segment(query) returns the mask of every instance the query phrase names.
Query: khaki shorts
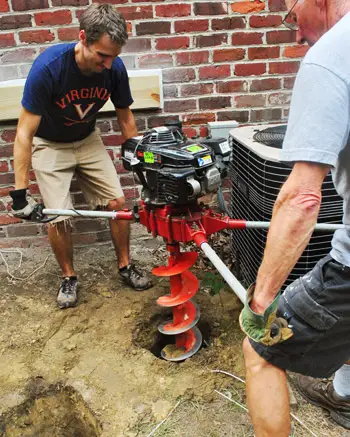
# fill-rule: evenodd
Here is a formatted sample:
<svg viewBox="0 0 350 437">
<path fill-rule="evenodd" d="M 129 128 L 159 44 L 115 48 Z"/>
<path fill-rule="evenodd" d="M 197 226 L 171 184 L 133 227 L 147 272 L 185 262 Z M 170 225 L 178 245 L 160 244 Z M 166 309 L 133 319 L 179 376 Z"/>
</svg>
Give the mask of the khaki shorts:
<svg viewBox="0 0 350 437">
<path fill-rule="evenodd" d="M 51 142 L 35 136 L 33 141 L 32 164 L 43 200 L 46 207 L 52 209 L 72 209 L 73 205 L 70 193 L 70 188 L 73 176 L 75 175 L 81 189 L 90 207 L 94 209 L 99 206 L 106 206 L 110 201 L 124 196 L 114 165 L 99 135 L 99 129 L 96 130 L 86 138 L 82 140 L 70 143 Z M 65 221 L 66 217 L 60 216 L 52 222 Z"/>
</svg>

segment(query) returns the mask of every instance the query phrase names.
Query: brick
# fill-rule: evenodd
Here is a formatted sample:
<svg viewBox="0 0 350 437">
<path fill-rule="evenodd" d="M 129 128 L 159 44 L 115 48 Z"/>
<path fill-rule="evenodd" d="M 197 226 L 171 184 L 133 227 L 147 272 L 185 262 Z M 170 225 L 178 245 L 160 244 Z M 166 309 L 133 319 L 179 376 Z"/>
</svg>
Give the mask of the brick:
<svg viewBox="0 0 350 437">
<path fill-rule="evenodd" d="M 182 3 L 180 4 L 172 4 L 160 5 L 155 7 L 156 15 L 156 16 L 161 17 L 180 17 L 187 16 L 191 15 L 191 5 Z"/>
<path fill-rule="evenodd" d="M 248 45 L 261 44 L 262 42 L 263 33 L 251 32 L 247 33 L 243 32 L 237 32 L 232 34 L 232 38 L 231 41 L 232 45 Z"/>
<path fill-rule="evenodd" d="M 86 205 L 86 200 L 83 194 L 84 193 L 79 192 L 75 194 L 74 193 L 73 199 L 73 203 L 76 205 Z"/>
<path fill-rule="evenodd" d="M 218 82 L 216 84 L 216 92 L 219 93 L 230 93 L 247 91 L 248 86 L 246 81 L 238 80 L 228 80 L 230 81 L 226 81 Z"/>
<path fill-rule="evenodd" d="M 128 0 L 107 0 L 103 2 L 106 4 L 112 4 L 116 5 L 123 4 L 128 2 Z M 100 3 L 100 1 L 98 0 L 92 0 L 92 3 Z M 134 1 L 135 3 L 135 0 Z"/>
<path fill-rule="evenodd" d="M 1 140 L 2 140 L 6 142 L 13 142 L 15 140 L 16 134 L 16 130 L 8 130 L 6 129 L 1 132 Z"/>
<path fill-rule="evenodd" d="M 130 69 L 134 69 L 136 66 L 136 56 L 131 56 L 121 55 L 120 58 L 122 59 L 125 66 L 127 70 Z"/>
<path fill-rule="evenodd" d="M 265 106 L 266 99 L 266 95 L 257 95 L 247 94 L 249 95 L 237 96 L 234 98 L 235 102 L 235 106 L 238 108 L 257 107 L 261 107 Z"/>
<path fill-rule="evenodd" d="M 48 0 L 12 0 L 12 6 L 14 11 L 34 10 L 37 9 L 45 9 L 49 8 L 49 5 Z"/>
<path fill-rule="evenodd" d="M 89 5 L 89 0 L 52 0 L 52 4 L 54 7 L 65 6 L 75 6 L 73 7 L 85 6 Z"/>
<path fill-rule="evenodd" d="M 72 16 L 70 11 L 66 10 L 57 10 L 59 11 L 49 12 L 43 12 L 34 14 L 34 19 L 37 26 L 60 25 L 66 24 L 70 24 L 72 21 Z"/>
<path fill-rule="evenodd" d="M 290 105 L 291 101 L 291 93 L 284 93 L 278 92 L 280 93 L 273 93 L 268 95 L 267 102 L 269 106 L 277 106 Z"/>
<path fill-rule="evenodd" d="M 13 173 L 2 173 L 4 174 L 0 174 L 0 185 L 6 185 L 13 184 L 15 182 L 14 175 Z"/>
<path fill-rule="evenodd" d="M 194 15 L 197 16 L 204 15 L 208 16 L 219 15 L 227 15 L 228 11 L 227 4 L 223 2 L 197 2 L 199 3 L 194 3 Z"/>
<path fill-rule="evenodd" d="M 7 12 L 9 11 L 9 7 L 8 0 L 0 0 L 0 12 Z"/>
<path fill-rule="evenodd" d="M 194 37 L 194 46 L 199 48 L 204 47 L 218 46 L 222 44 L 227 44 L 228 38 L 226 33 L 225 33 L 220 34 L 202 35 Z"/>
<path fill-rule="evenodd" d="M 8 172 L 9 169 L 7 161 L 0 161 L 0 172 Z"/>
<path fill-rule="evenodd" d="M 134 186 L 134 183 L 136 183 L 136 179 L 134 182 L 134 178 L 130 174 L 128 175 L 124 175 L 120 177 L 120 182 L 123 187 L 128 186 Z"/>
<path fill-rule="evenodd" d="M 199 136 L 202 138 L 208 137 L 209 133 L 208 127 L 206 126 L 201 126 L 199 130 Z"/>
<path fill-rule="evenodd" d="M 278 47 L 258 47 L 256 48 L 249 48 L 248 51 L 248 57 L 250 60 L 263 59 L 275 58 L 279 58 L 280 54 L 280 48 Z"/>
<path fill-rule="evenodd" d="M 150 38 L 131 38 L 131 40 L 130 38 L 124 47 L 123 48 L 123 52 L 125 53 L 140 52 L 150 51 L 151 49 L 151 42 Z"/>
<path fill-rule="evenodd" d="M 244 18 L 240 17 L 227 17 L 223 18 L 218 18 L 212 19 L 212 29 L 213 31 L 220 30 L 227 30 L 242 29 L 246 27 L 246 23 Z"/>
<path fill-rule="evenodd" d="M 184 36 L 179 36 L 181 37 L 158 38 L 156 41 L 156 49 L 159 50 L 176 50 L 181 49 L 188 48 L 190 44 L 190 42 L 189 38 Z"/>
<path fill-rule="evenodd" d="M 197 51 L 193 52 L 188 51 L 184 52 L 178 53 L 176 55 L 176 61 L 177 65 L 191 65 L 207 63 L 209 58 L 209 52 L 207 51 Z"/>
<path fill-rule="evenodd" d="M 278 15 L 274 15 L 262 16 L 255 15 L 250 17 L 249 22 L 251 27 L 255 28 L 270 27 L 276 27 L 281 25 L 282 23 L 282 17 Z"/>
<path fill-rule="evenodd" d="M 148 119 L 148 126 L 149 128 L 161 126 L 164 126 L 165 122 L 170 122 L 179 121 L 179 116 L 177 115 L 163 115 L 159 116 L 150 116 Z"/>
<path fill-rule="evenodd" d="M 147 68 L 147 67 L 151 68 L 158 67 L 158 68 L 163 67 L 168 67 L 173 65 L 173 59 L 172 55 L 168 54 L 156 53 L 158 54 L 148 54 L 140 56 L 138 60 L 138 64 L 140 68 Z"/>
<path fill-rule="evenodd" d="M 41 43 L 53 41 L 55 37 L 53 33 L 48 30 L 33 30 L 31 31 L 25 31 L 19 32 L 19 38 L 21 42 L 28 43 Z"/>
<path fill-rule="evenodd" d="M 184 134 L 189 138 L 195 139 L 198 138 L 198 133 L 196 129 L 196 128 L 191 127 L 187 126 L 184 126 L 183 129 Z"/>
<path fill-rule="evenodd" d="M 171 83 L 178 82 L 182 83 L 184 82 L 188 82 L 195 79 L 195 72 L 193 68 L 180 68 L 182 69 L 176 68 L 178 69 L 167 69 L 163 70 L 163 82 L 166 83 Z"/>
<path fill-rule="evenodd" d="M 280 121 L 282 117 L 282 113 L 281 109 L 277 108 L 269 109 L 262 109 L 256 110 L 252 109 L 250 115 L 250 120 L 251 122 L 272 121 Z"/>
<path fill-rule="evenodd" d="M 15 188 L 13 186 L 9 186 L 7 187 L 0 187 L 0 197 L 7 197 L 9 196 L 9 192 Z"/>
<path fill-rule="evenodd" d="M 266 64 L 264 63 L 252 63 L 248 64 L 236 64 L 235 67 L 235 75 L 238 76 L 242 76 L 261 75 L 265 73 L 266 73 Z"/>
<path fill-rule="evenodd" d="M 196 19 L 194 20 L 175 21 L 174 25 L 175 33 L 180 33 L 199 32 L 204 32 L 208 30 L 209 28 L 209 20 L 206 20 Z"/>
<path fill-rule="evenodd" d="M 273 62 L 269 63 L 269 73 L 272 74 L 286 74 L 297 73 L 300 63 L 298 62 Z"/>
<path fill-rule="evenodd" d="M 275 12 L 286 11 L 287 9 L 285 2 L 285 0 L 268 0 L 268 5 L 270 12 Z"/>
<path fill-rule="evenodd" d="M 183 118 L 183 124 L 186 125 L 198 125 L 205 124 L 209 122 L 215 121 L 215 114 L 213 113 L 205 113 L 201 112 L 203 113 L 186 114 Z"/>
<path fill-rule="evenodd" d="M 217 120 L 219 121 L 223 121 L 236 120 L 237 122 L 244 123 L 248 122 L 249 118 L 249 110 L 235 111 L 229 110 L 231 111 L 225 111 L 217 112 Z"/>
<path fill-rule="evenodd" d="M 167 85 L 163 87 L 164 98 L 174 98 L 179 97 L 179 94 L 178 89 L 176 85 Z"/>
<path fill-rule="evenodd" d="M 101 136 L 104 145 L 107 146 L 117 146 L 121 145 L 123 141 L 123 137 L 120 135 L 110 134 L 112 135 L 102 135 L 102 138 Z"/>
<path fill-rule="evenodd" d="M 73 244 L 79 247 L 79 246 L 83 246 L 90 245 L 96 242 L 97 241 L 97 237 L 95 233 L 86 233 L 82 234 L 72 234 L 72 238 Z"/>
<path fill-rule="evenodd" d="M 235 61 L 244 59 L 245 55 L 245 49 L 223 49 L 219 50 L 214 50 L 213 55 L 213 61 L 216 62 L 220 62 Z"/>
<path fill-rule="evenodd" d="M 41 195 L 40 190 L 38 184 L 34 183 L 30 183 L 29 188 L 31 194 L 34 195 Z"/>
<path fill-rule="evenodd" d="M 278 31 L 273 31 L 267 32 L 266 37 L 267 44 L 275 44 L 288 43 L 295 42 L 296 40 L 296 32 L 291 30 L 280 30 Z"/>
<path fill-rule="evenodd" d="M 231 5 L 231 11 L 235 13 L 246 14 L 263 11 L 265 8 L 265 3 L 261 1 L 257 0 L 253 0 L 255 1 L 242 1 L 236 2 Z"/>
<path fill-rule="evenodd" d="M 78 39 L 79 32 L 79 28 L 77 27 L 68 27 L 70 28 L 66 28 L 58 29 L 58 39 L 61 41 L 74 41 Z"/>
<path fill-rule="evenodd" d="M 283 79 L 283 88 L 286 89 L 293 89 L 295 83 L 296 77 L 294 76 L 292 77 L 287 77 Z"/>
<path fill-rule="evenodd" d="M 144 5 L 142 7 L 138 6 L 119 7 L 117 12 L 121 13 L 126 20 L 133 20 L 146 19 L 153 18 L 153 10 L 152 6 Z"/>
<path fill-rule="evenodd" d="M 181 86 L 181 97 L 197 96 L 201 96 L 207 94 L 211 94 L 213 93 L 214 85 L 211 83 L 198 83 L 194 84 L 186 84 Z"/>
<path fill-rule="evenodd" d="M 265 91 L 279 89 L 281 88 L 281 81 L 280 79 L 276 79 L 268 78 L 269 79 L 254 80 L 251 82 L 250 89 L 251 92 Z"/>
<path fill-rule="evenodd" d="M 167 112 L 175 112 L 192 111 L 197 109 L 196 100 L 173 100 L 171 101 L 166 101 L 164 104 L 164 111 Z"/>
<path fill-rule="evenodd" d="M 0 63 L 7 64 L 7 63 L 11 63 L 32 62 L 36 57 L 36 50 L 31 48 L 17 48 L 16 50 L 10 51 L 6 51 L 0 59 Z"/>
<path fill-rule="evenodd" d="M 7 225 L 16 223 L 20 223 L 23 222 L 19 219 L 13 217 L 9 215 L 0 215 L 0 225 Z"/>
<path fill-rule="evenodd" d="M 152 3 L 150 2 L 156 3 L 154 2 L 160 3 L 161 1 L 165 1 L 163 0 L 147 0 L 148 3 Z M 144 4 L 145 0 L 131 0 L 132 3 L 138 3 L 143 2 Z"/>
<path fill-rule="evenodd" d="M 18 67 L 19 71 L 18 76 L 18 78 L 26 78 L 28 75 L 31 68 L 31 64 L 20 64 Z"/>
<path fill-rule="evenodd" d="M 18 237 L 26 237 L 31 236 L 38 235 L 39 231 L 38 226 L 37 224 L 28 224 L 24 223 L 26 224 L 19 224 L 15 226 L 8 226 L 7 231 L 7 235 L 9 238 Z"/>
<path fill-rule="evenodd" d="M 18 78 L 18 70 L 16 66 L 9 66 L 5 65 L 7 66 L 0 66 L 0 82 L 3 81 L 12 80 L 14 77 Z M 1 157 L 1 153 L 0 151 L 0 155 Z"/>
<path fill-rule="evenodd" d="M 15 46 L 16 44 L 14 38 L 14 34 L 12 33 L 7 33 L 5 34 L 0 34 L 0 47 L 8 47 Z"/>
<path fill-rule="evenodd" d="M 31 16 L 28 14 L 24 14 L 22 15 L 4 15 L 0 17 L 0 29 L 3 30 L 15 29 L 27 27 L 32 27 L 31 20 Z"/>
<path fill-rule="evenodd" d="M 136 34 L 139 36 L 145 35 L 162 34 L 170 34 L 171 32 L 171 23 L 169 22 L 155 21 L 151 22 L 143 22 L 136 25 Z"/>
<path fill-rule="evenodd" d="M 286 47 L 283 52 L 283 56 L 289 58 L 301 58 L 305 56 L 309 49 L 309 47 L 305 45 L 300 45 L 296 46 Z"/>
<path fill-rule="evenodd" d="M 220 96 L 216 97 L 206 97 L 199 99 L 199 108 L 200 110 L 215 109 L 219 109 L 231 106 L 231 98 L 229 97 Z"/>
<path fill-rule="evenodd" d="M 97 232 L 106 229 L 107 224 L 106 220 L 91 219 L 85 218 L 87 219 L 75 219 L 73 222 L 73 226 L 74 232 Z"/>
<path fill-rule="evenodd" d="M 199 68 L 199 77 L 201 80 L 218 78 L 227 77 L 231 75 L 231 70 L 230 65 L 225 65 L 215 66 L 209 65 L 211 66 L 204 66 Z"/>
</svg>

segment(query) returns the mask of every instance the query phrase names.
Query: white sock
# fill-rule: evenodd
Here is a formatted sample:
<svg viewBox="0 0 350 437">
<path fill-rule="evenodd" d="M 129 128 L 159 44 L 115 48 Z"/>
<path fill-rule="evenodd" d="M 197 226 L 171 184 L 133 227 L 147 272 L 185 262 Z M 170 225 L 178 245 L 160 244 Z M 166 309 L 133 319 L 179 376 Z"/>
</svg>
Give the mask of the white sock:
<svg viewBox="0 0 350 437">
<path fill-rule="evenodd" d="M 344 364 L 335 374 L 333 382 L 333 384 L 335 391 L 339 396 L 344 397 L 349 397 L 350 399 L 350 365 L 346 364 Z"/>
</svg>

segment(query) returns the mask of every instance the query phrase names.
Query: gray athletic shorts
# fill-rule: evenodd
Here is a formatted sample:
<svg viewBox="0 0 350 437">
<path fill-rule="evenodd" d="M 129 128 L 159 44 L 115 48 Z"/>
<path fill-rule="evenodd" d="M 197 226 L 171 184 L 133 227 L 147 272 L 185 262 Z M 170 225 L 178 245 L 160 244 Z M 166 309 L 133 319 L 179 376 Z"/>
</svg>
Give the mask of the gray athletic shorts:
<svg viewBox="0 0 350 437">
<path fill-rule="evenodd" d="M 106 206 L 109 201 L 123 197 L 123 192 L 113 163 L 99 135 L 99 129 L 95 129 L 89 136 L 82 140 L 69 143 L 53 142 L 35 136 L 33 141 L 32 164 L 43 200 L 46 208 L 55 209 L 72 209 L 73 205 L 70 193 L 70 187 L 74 174 L 89 206 L 93 209 L 99 206 Z M 50 223 L 58 222 L 68 218 L 61 215 Z"/>
<path fill-rule="evenodd" d="M 317 263 L 314 269 L 288 286 L 279 301 L 277 315 L 285 318 L 291 326 L 294 334 L 289 340 L 275 346 L 267 347 L 250 340 L 251 345 L 260 356 L 277 367 L 313 377 L 328 378 L 347 361 L 350 359 L 350 267 L 343 266 L 328 255 Z"/>
</svg>

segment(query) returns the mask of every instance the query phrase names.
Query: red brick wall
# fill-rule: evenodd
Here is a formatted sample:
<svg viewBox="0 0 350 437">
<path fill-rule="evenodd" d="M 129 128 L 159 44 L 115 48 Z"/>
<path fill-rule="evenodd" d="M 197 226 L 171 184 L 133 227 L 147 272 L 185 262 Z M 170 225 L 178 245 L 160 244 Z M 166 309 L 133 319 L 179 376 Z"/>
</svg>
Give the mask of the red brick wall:
<svg viewBox="0 0 350 437">
<path fill-rule="evenodd" d="M 160 125 L 167 119 L 180 119 L 184 124 L 186 133 L 190 136 L 207 134 L 207 121 L 233 120 L 243 123 L 259 123 L 285 120 L 287 116 L 291 90 L 301 57 L 305 54 L 306 48 L 296 46 L 294 33 L 280 25 L 286 9 L 283 0 L 254 1 L 205 1 L 187 0 L 183 2 L 171 0 L 104 0 L 115 5 L 128 21 L 130 38 L 122 56 L 127 68 L 162 68 L 164 87 L 164 111 L 135 113 L 140 132 L 152 126 Z M 47 46 L 55 43 L 76 40 L 79 14 L 92 0 L 0 0 L 0 81 L 25 77 L 33 60 Z M 8 192 L 14 184 L 12 149 L 15 132 L 15 123 L 1 123 L 0 128 L 0 213 L 6 212 L 9 207 Z M 0 218 L 0 246 L 25 246 L 46 244 L 45 227 L 34 224 L 14 224 L 15 220 L 2 214 Z M 104 116 L 99 122 L 105 144 L 119 172 L 128 200 L 134 195 L 130 177 L 123 173 L 119 158 L 121 138 L 117 124 L 113 118 Z M 76 222 L 76 241 L 84 244 L 108 238 L 104 222 Z M 84 199 L 77 186 L 73 182 L 72 193 L 77 206 L 84 206 Z M 39 198 L 39 192 L 34 175 L 31 175 L 30 191 Z"/>
</svg>

